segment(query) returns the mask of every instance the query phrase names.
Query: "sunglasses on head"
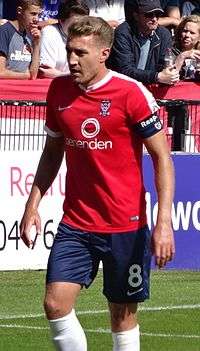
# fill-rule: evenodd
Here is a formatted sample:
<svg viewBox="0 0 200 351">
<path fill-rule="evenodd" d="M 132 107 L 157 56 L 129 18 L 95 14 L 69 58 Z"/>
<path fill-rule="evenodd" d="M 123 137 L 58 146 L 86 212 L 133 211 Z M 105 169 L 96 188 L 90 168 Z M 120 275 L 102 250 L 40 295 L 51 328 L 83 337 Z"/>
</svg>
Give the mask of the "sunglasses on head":
<svg viewBox="0 0 200 351">
<path fill-rule="evenodd" d="M 160 12 L 158 11 L 151 11 L 153 12 L 143 13 L 143 15 L 147 18 L 152 18 L 156 17 L 156 18 L 160 17 Z"/>
</svg>

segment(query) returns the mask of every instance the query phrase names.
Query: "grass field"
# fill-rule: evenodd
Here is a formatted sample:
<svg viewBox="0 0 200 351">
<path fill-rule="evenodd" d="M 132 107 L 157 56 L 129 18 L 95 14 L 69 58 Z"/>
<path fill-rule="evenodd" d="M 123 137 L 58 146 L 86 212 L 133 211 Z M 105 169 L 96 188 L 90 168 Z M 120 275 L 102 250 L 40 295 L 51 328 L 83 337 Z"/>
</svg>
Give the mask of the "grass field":
<svg viewBox="0 0 200 351">
<path fill-rule="evenodd" d="M 151 295 L 151 299 L 140 306 L 139 318 L 141 333 L 141 351 L 200 351 L 200 272 L 154 271 L 152 274 Z M 1 287 L 0 292 L 0 351 L 34 351 L 53 350 L 49 336 L 49 329 L 43 313 L 42 304 L 44 288 L 45 272 L 41 271 L 17 271 L 13 272 L 0 272 Z M 101 292 L 102 280 L 101 272 L 94 283 L 89 290 L 82 291 L 77 307 L 79 318 L 83 326 L 88 338 L 88 351 L 112 351 L 112 344 L 109 329 L 109 319 L 106 302 Z"/>
</svg>

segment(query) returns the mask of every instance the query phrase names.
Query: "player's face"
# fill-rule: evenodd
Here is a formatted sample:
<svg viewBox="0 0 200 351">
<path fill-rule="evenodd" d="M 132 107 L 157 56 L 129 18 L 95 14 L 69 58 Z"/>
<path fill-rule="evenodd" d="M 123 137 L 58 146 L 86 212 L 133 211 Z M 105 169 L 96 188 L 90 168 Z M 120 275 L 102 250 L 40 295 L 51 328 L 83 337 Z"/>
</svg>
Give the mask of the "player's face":
<svg viewBox="0 0 200 351">
<path fill-rule="evenodd" d="M 187 50 L 189 50 L 193 48 L 200 39 L 200 31 L 199 24 L 191 22 L 187 22 L 185 25 L 181 34 L 181 41 L 182 49 Z"/>
<path fill-rule="evenodd" d="M 67 44 L 67 55 L 69 67 L 70 72 L 72 77 L 77 84 L 81 84 L 85 86 L 91 85 L 97 82 L 102 79 L 105 71 L 105 61 L 108 56 L 109 52 L 109 48 L 102 48 L 96 44 L 95 40 L 96 38 L 92 35 L 88 35 L 90 36 L 85 36 L 75 37 L 69 40 Z"/>
<path fill-rule="evenodd" d="M 32 27 L 38 23 L 39 15 L 41 11 L 41 9 L 39 6 L 31 5 L 30 7 L 25 10 L 21 9 L 20 7 L 18 8 L 20 12 L 20 21 L 24 28 L 25 29 L 29 32 Z M 19 15 L 19 12 L 18 13 Z"/>
</svg>

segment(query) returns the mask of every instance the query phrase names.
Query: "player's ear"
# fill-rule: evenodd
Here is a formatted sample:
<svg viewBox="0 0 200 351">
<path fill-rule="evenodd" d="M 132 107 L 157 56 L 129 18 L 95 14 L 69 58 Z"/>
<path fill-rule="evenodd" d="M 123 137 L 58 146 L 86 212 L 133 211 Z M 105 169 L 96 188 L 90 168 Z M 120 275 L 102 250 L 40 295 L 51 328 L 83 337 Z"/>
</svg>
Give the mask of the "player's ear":
<svg viewBox="0 0 200 351">
<path fill-rule="evenodd" d="M 104 48 L 101 50 L 101 54 L 100 61 L 101 63 L 105 62 L 108 58 L 110 53 L 110 48 Z"/>
</svg>

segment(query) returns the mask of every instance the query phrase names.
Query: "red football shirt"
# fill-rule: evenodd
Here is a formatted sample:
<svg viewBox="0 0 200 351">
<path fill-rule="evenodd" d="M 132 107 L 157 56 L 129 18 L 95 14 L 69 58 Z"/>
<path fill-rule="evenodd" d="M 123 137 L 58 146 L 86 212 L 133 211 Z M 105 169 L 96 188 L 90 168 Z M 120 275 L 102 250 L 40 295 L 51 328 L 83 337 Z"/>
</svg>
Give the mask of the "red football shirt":
<svg viewBox="0 0 200 351">
<path fill-rule="evenodd" d="M 142 173 L 142 139 L 134 130 L 133 125 L 152 115 L 158 108 L 155 100 L 152 95 L 141 83 L 110 70 L 103 80 L 86 89 L 74 83 L 70 76 L 60 77 L 53 80 L 48 93 L 47 102 L 47 115 L 45 129 L 50 136 L 57 137 L 64 134 L 67 168 L 66 195 L 63 206 L 64 211 L 63 222 L 84 230 L 103 233 L 122 232 L 138 229 L 146 224 L 146 215 L 145 192 Z"/>
</svg>

